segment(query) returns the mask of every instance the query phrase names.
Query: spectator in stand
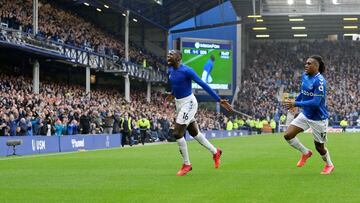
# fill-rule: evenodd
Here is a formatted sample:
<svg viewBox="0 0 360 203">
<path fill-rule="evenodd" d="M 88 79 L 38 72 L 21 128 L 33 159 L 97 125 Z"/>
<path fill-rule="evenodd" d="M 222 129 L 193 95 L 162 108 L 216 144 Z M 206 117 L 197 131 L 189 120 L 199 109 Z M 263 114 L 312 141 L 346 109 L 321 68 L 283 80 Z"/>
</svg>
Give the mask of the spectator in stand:
<svg viewBox="0 0 360 203">
<path fill-rule="evenodd" d="M 152 103 L 146 103 L 146 92 L 141 92 L 133 91 L 131 97 L 132 103 L 127 103 L 124 99 L 124 95 L 114 90 L 93 89 L 91 93 L 91 100 L 85 93 L 85 88 L 77 85 L 68 85 L 55 82 L 42 81 L 40 87 L 40 93 L 36 94 L 32 93 L 32 79 L 19 75 L 9 75 L 0 73 L 0 97 L 0 119 L 1 132 L 5 135 L 9 134 L 13 136 L 18 135 L 17 130 L 20 119 L 24 118 L 27 125 L 22 126 L 27 135 L 49 135 L 60 134 L 58 119 L 60 120 L 63 127 L 61 133 L 63 135 L 73 135 L 79 133 L 92 133 L 94 134 L 103 133 L 103 127 L 106 121 L 106 109 L 110 113 L 109 126 L 114 126 L 116 118 L 120 125 L 123 112 L 131 112 L 131 120 L 135 122 L 142 112 L 146 112 L 145 116 L 158 123 L 158 137 L 162 140 L 167 140 L 169 135 L 169 130 L 171 126 L 168 116 L 173 117 L 175 112 L 171 106 L 172 104 L 165 103 L 164 95 L 160 93 L 154 93 Z M 223 122 L 225 116 L 205 110 L 199 110 L 198 122 L 202 130 L 211 129 L 216 125 L 219 126 L 219 122 Z M 111 112 L 116 112 L 117 116 L 113 116 Z"/>
<path fill-rule="evenodd" d="M 63 125 L 60 119 L 58 119 L 55 124 L 54 129 L 55 127 L 55 135 L 58 136 L 62 136 L 64 126 Z"/>
<path fill-rule="evenodd" d="M 112 35 L 101 30 L 96 26 L 77 15 L 61 9 L 54 2 L 47 0 L 43 0 L 39 2 L 39 28 L 38 37 L 47 40 L 59 42 L 63 42 L 69 45 L 92 50 L 100 53 L 104 53 L 110 56 L 117 55 L 121 58 L 125 57 L 124 48 L 124 42 L 118 41 L 118 37 Z M 3 0 L 0 9 L 0 14 L 1 22 L 7 23 L 9 28 L 18 29 L 30 33 L 32 32 L 32 0 Z M 164 69 L 165 61 L 160 59 L 152 54 L 143 49 L 138 47 L 134 44 L 130 42 L 129 57 L 131 62 L 141 65 L 145 59 L 150 66 Z"/>
<path fill-rule="evenodd" d="M 114 117 L 110 111 L 109 111 L 104 119 L 104 133 L 107 134 L 112 134 L 114 121 Z"/>
<path fill-rule="evenodd" d="M 293 93 L 297 94 L 300 89 L 299 82 L 304 65 L 302 63 L 306 56 L 322 53 L 321 54 L 329 70 L 324 76 L 328 82 L 329 86 L 327 98 L 327 105 L 329 112 L 329 125 L 339 125 L 341 118 L 348 117 L 351 125 L 354 125 L 360 112 L 360 94 L 360 62 L 360 43 L 356 41 L 290 41 L 283 42 L 275 41 L 256 41 L 250 43 L 250 50 L 247 56 L 248 60 L 243 73 L 242 87 L 237 97 L 235 104 L 236 108 L 248 114 L 258 117 L 264 117 L 268 120 L 275 117 L 277 113 L 284 112 L 284 109 L 278 109 L 277 107 L 283 93 Z"/>
<path fill-rule="evenodd" d="M 90 112 L 86 111 L 85 111 L 83 115 L 80 116 L 80 125 L 79 123 L 80 133 L 83 134 L 89 134 L 90 130 L 90 118 L 88 114 Z"/>
</svg>

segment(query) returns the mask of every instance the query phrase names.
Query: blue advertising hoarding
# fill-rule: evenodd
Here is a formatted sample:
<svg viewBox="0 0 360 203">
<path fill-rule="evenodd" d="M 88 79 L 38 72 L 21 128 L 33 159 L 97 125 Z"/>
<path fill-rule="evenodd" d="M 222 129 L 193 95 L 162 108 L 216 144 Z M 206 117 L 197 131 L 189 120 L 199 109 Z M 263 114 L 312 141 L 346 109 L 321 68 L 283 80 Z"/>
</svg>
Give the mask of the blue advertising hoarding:
<svg viewBox="0 0 360 203">
<path fill-rule="evenodd" d="M 7 140 L 21 140 L 23 144 L 16 146 L 16 154 L 20 155 L 41 154 L 47 153 L 66 152 L 76 151 L 83 150 L 89 150 L 119 147 L 121 146 L 121 134 L 114 134 L 112 135 L 84 135 L 64 136 L 60 137 L 56 136 L 22 136 L 4 137 L 0 137 L 0 156 L 5 156 L 13 154 L 13 147 L 5 145 Z"/>
<path fill-rule="evenodd" d="M 0 156 L 7 156 L 13 154 L 13 147 L 5 145 L 7 140 L 21 140 L 23 144 L 16 146 L 16 154 L 19 155 L 44 154 L 48 153 L 67 152 L 86 150 L 104 149 L 107 148 L 121 147 L 121 134 L 114 134 L 110 135 L 102 134 L 100 135 L 85 135 L 63 136 L 60 137 L 56 136 L 20 136 L 4 137 L 0 137 Z M 248 130 L 244 130 L 228 131 L 223 130 L 221 131 L 206 131 L 202 132 L 208 139 L 219 138 L 224 138 L 238 136 L 244 136 L 248 134 Z M 187 134 L 186 137 L 187 140 L 193 140 L 193 138 Z"/>
</svg>

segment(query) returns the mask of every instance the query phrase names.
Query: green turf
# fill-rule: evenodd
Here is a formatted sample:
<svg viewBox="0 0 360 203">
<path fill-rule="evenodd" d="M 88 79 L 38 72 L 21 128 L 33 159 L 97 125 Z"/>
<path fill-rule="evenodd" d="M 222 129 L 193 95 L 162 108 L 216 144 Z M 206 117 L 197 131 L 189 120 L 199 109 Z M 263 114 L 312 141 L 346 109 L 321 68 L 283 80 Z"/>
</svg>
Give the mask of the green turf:
<svg viewBox="0 0 360 203">
<path fill-rule="evenodd" d="M 359 150 L 360 134 L 330 134 L 328 147 L 336 167 L 333 174 L 326 176 L 319 174 L 323 167 L 323 163 L 319 155 L 315 154 L 303 168 L 296 168 L 295 165 L 300 155 L 285 142 L 280 135 L 271 135 L 231 138 L 212 141 L 223 149 L 222 165 L 219 170 L 214 170 L 211 155 L 196 142 L 188 143 L 190 156 L 194 169 L 185 177 L 174 176 L 181 165 L 180 155 L 176 144 L 169 144 L 108 150 L 81 152 L 42 157 L 32 156 L 17 158 L 0 158 L 0 202 L 172 202 L 308 202 L 360 202 L 360 180 L 359 176 L 360 168 L 360 154 Z M 311 136 L 303 134 L 299 136 L 304 144 L 313 149 Z"/>
<path fill-rule="evenodd" d="M 198 55 L 184 54 L 183 52 L 183 57 L 182 59 L 184 64 L 193 68 L 194 70 L 201 79 L 205 63 L 210 59 L 210 55 L 214 55 L 216 59 L 215 58 L 214 66 L 211 72 L 211 75 L 213 79 L 213 84 L 230 84 L 232 80 L 232 53 L 230 50 L 231 54 L 230 59 L 224 59 L 220 58 L 220 52 L 223 51 L 230 51 L 228 50 L 212 50 L 212 51 L 205 55 Z M 187 62 L 190 60 L 195 57 L 199 57 L 197 59 L 190 62 Z M 201 50 L 205 50 L 210 51 L 207 49 L 198 49 Z"/>
</svg>

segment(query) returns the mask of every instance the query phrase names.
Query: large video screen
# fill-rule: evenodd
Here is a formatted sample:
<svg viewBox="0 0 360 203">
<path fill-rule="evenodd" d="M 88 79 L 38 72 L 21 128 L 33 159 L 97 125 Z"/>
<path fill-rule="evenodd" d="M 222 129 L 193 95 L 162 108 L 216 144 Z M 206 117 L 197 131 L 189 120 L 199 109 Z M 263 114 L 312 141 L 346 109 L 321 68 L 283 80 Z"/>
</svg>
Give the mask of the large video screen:
<svg viewBox="0 0 360 203">
<path fill-rule="evenodd" d="M 181 38 L 182 63 L 194 69 L 198 76 L 212 88 L 220 90 L 230 90 L 232 85 L 233 57 L 232 45 L 231 41 L 223 40 L 202 39 L 192 38 Z M 202 88 L 195 83 L 192 84 L 193 88 L 197 89 Z"/>
</svg>

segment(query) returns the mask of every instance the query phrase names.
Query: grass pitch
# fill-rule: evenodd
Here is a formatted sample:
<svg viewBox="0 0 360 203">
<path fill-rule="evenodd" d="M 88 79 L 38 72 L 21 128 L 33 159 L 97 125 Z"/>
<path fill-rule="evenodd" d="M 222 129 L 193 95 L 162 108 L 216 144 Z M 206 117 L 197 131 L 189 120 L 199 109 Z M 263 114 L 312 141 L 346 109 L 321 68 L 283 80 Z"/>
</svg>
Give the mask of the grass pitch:
<svg viewBox="0 0 360 203">
<path fill-rule="evenodd" d="M 238 137 L 211 141 L 217 146 L 223 149 L 222 166 L 217 170 L 213 168 L 213 163 L 211 154 L 197 143 L 193 141 L 188 143 L 190 158 L 194 168 L 187 176 L 181 177 L 174 176 L 182 164 L 176 143 L 168 144 L 97 151 L 82 152 L 44 156 L 26 156 L 18 158 L 0 158 L 0 202 L 172 202 L 312 202 L 360 202 L 360 158 L 360 151 L 358 143 L 360 143 L 360 134 L 330 134 L 328 146 L 336 170 L 330 175 L 319 175 L 324 165 L 320 157 L 315 151 L 311 135 L 302 133 L 299 137 L 304 144 L 315 152 L 303 168 L 296 167 L 300 154 L 288 145 L 279 134 L 247 137 Z"/>
</svg>

